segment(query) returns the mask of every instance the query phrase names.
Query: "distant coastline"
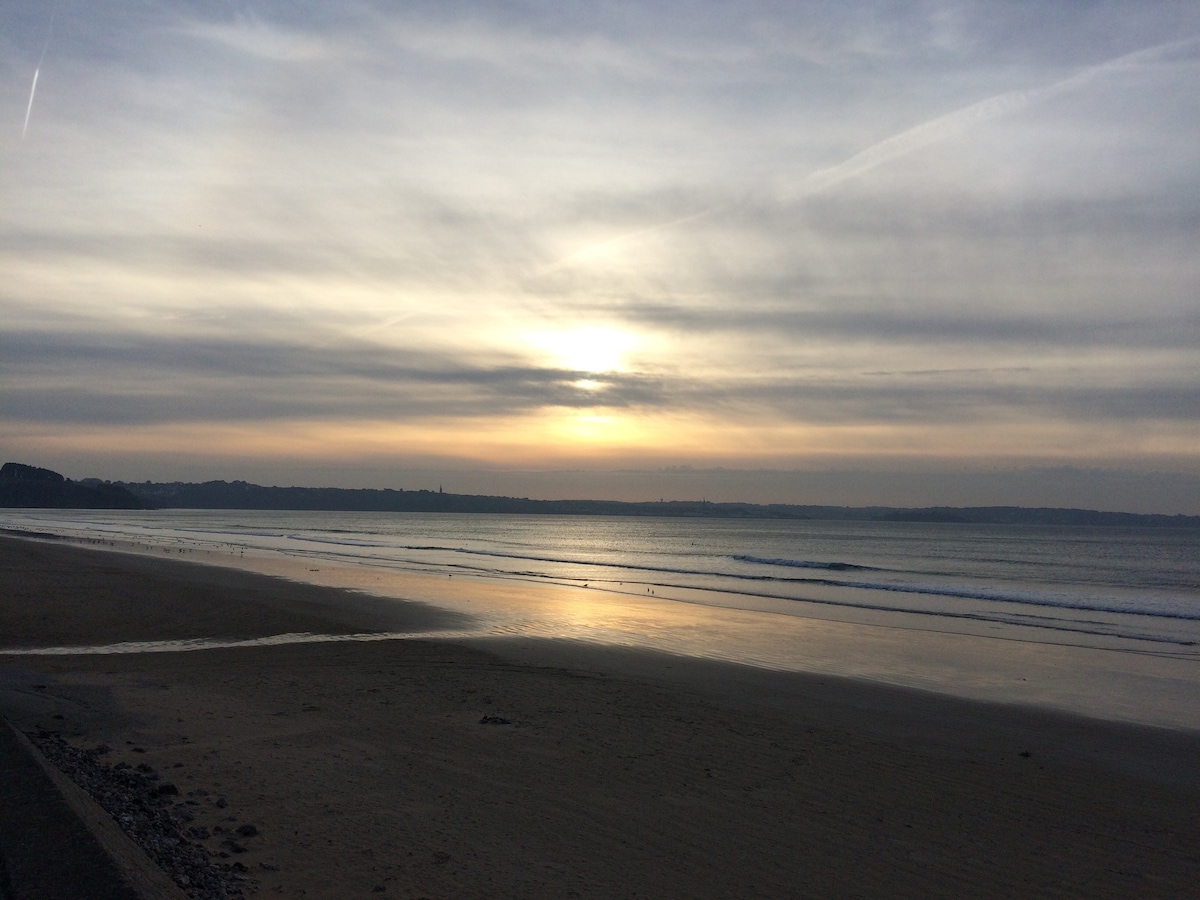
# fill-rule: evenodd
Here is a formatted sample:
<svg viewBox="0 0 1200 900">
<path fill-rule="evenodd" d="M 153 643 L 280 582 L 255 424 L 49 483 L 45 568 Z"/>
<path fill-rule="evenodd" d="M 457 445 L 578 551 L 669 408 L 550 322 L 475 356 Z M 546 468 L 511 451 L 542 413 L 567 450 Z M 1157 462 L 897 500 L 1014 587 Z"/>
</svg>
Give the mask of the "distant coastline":
<svg viewBox="0 0 1200 900">
<path fill-rule="evenodd" d="M 354 512 L 391 512 L 771 519 L 932 523 L 1200 528 L 1200 516 L 1149 514 L 1062 508 L 1030 508 L 1011 506 L 901 508 L 880 506 L 858 507 L 671 500 L 644 502 L 600 500 L 550 500 L 450 493 L 437 490 L 362 489 L 264 486 L 242 481 L 112 483 L 92 478 L 74 482 L 48 470 L 8 462 L 0 479 L 0 508 L 31 508 L 201 509 Z"/>
</svg>

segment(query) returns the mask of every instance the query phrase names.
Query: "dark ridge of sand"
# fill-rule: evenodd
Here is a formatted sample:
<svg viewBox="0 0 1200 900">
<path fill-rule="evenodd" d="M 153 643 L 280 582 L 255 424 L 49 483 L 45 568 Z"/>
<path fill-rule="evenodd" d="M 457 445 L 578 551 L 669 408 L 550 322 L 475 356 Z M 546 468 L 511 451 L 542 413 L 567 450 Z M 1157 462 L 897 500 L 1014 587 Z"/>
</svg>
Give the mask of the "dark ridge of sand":
<svg viewBox="0 0 1200 900">
<path fill-rule="evenodd" d="M 296 645 L 118 656 L 0 658 L 0 709 L 22 727 L 55 729 L 79 746 L 111 745 L 111 762 L 146 763 L 171 777 L 215 852 L 230 829 L 252 822 L 259 831 L 239 854 L 266 896 L 533 897 L 1064 897 L 1197 896 L 1200 870 L 1200 735 L 975 703 L 842 679 L 776 673 L 643 652 L 529 640 L 476 644 L 407 640 L 381 643 Z M 179 635 L 190 612 L 203 619 L 212 592 L 225 594 L 226 615 L 248 617 L 242 632 L 312 630 L 294 627 L 289 597 L 314 598 L 302 614 L 366 631 L 353 606 L 337 612 L 295 583 L 162 561 L 83 553 L 67 547 L 0 541 L 0 632 L 17 605 L 35 604 L 56 630 L 41 643 L 85 643 L 99 613 L 120 618 L 121 593 L 110 590 L 115 578 L 145 598 L 168 593 L 175 609 L 161 621 L 125 616 L 141 640 Z M 15 617 L 34 641 L 38 622 L 26 610 Z M 130 636 L 106 621 L 104 641 Z"/>
<path fill-rule="evenodd" d="M 356 592 L 283 580 L 210 565 L 0 536 L 0 582 L 5 586 L 0 601 L 0 648 L 102 645 L 118 642 L 222 638 L 251 638 L 296 632 L 344 634 L 373 631 L 419 631 L 465 627 L 468 619 L 459 614 L 416 602 L 399 603 Z"/>
</svg>

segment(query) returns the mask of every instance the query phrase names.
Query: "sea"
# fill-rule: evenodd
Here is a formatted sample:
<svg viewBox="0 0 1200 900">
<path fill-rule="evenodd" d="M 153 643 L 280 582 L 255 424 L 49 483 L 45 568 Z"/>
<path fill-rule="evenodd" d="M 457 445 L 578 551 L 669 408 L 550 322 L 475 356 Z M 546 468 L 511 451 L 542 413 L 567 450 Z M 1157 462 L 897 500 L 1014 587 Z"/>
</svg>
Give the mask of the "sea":
<svg viewBox="0 0 1200 900">
<path fill-rule="evenodd" d="M 272 560 L 287 562 L 289 577 L 363 587 L 365 572 L 375 594 L 434 603 L 470 615 L 476 637 L 558 639 L 650 649 L 784 670 L 828 672 L 986 699 L 1033 703 L 1126 719 L 1200 728 L 1200 529 L 988 525 L 797 520 L 272 511 L 101 511 L 3 510 L 0 527 L 49 534 L 88 543 L 259 569 Z M 415 591 L 411 574 L 462 585 L 462 600 L 451 590 Z M 466 590 L 471 583 L 508 586 L 490 595 Z"/>
</svg>

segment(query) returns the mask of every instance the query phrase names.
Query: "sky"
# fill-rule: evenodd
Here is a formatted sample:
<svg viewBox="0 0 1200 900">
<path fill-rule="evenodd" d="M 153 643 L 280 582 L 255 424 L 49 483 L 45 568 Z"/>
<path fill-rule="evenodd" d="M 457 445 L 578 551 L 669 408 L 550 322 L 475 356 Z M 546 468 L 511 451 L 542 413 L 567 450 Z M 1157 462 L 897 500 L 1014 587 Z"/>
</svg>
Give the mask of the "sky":
<svg viewBox="0 0 1200 900">
<path fill-rule="evenodd" d="M 1163 2 L 877 2 L 439 3 L 0 0 L 0 456 L 82 477 L 406 488 L 530 496 L 906 505 L 1027 505 L 1200 514 L 1200 3 Z"/>
</svg>

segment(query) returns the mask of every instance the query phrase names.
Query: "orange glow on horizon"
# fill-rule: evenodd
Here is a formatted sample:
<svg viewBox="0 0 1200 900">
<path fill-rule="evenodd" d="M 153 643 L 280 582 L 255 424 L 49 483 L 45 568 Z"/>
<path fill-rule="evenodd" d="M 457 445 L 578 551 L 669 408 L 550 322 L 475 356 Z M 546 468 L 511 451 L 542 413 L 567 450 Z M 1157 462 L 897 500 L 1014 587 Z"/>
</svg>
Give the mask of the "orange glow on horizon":
<svg viewBox="0 0 1200 900">
<path fill-rule="evenodd" d="M 621 409 L 553 409 L 520 416 L 392 422 L 288 421 L 232 423 L 197 423 L 132 426 L 6 426 L 10 453 L 29 456 L 80 452 L 136 458 L 173 456 L 183 459 L 284 458 L 336 464 L 418 457 L 487 468 L 695 464 L 792 467 L 797 464 L 847 463 L 856 459 L 1005 459 L 1014 463 L 1077 460 L 1085 448 L 1096 461 L 1135 457 L 1188 458 L 1200 441 L 1200 434 L 1192 423 L 1168 423 L 1134 432 L 1115 424 L 1095 424 L 1088 428 L 1040 421 L 980 423 L 972 427 L 954 426 L 808 425 L 783 422 L 732 423 L 714 416 L 671 414 L 637 414 Z"/>
</svg>

